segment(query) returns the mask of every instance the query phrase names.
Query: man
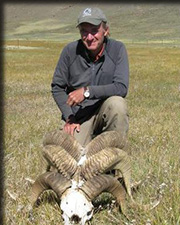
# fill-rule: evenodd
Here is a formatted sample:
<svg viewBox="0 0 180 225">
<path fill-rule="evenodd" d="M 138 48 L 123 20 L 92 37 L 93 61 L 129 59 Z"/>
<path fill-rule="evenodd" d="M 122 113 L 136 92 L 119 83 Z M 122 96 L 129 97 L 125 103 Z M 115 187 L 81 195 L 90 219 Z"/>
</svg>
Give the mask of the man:
<svg viewBox="0 0 180 225">
<path fill-rule="evenodd" d="M 66 45 L 62 52 L 54 73 L 52 84 L 52 92 L 54 99 L 58 106 L 62 114 L 62 118 L 64 122 L 63 129 L 66 132 L 74 136 L 82 145 L 86 145 L 89 141 L 102 132 L 112 130 L 116 130 L 126 136 L 128 129 L 128 116 L 126 103 L 124 99 L 128 92 L 129 78 L 129 74 L 128 57 L 124 43 L 108 38 L 109 30 L 106 17 L 101 9 L 97 8 L 86 8 L 79 14 L 77 26 L 81 35 L 81 39 Z"/>
</svg>

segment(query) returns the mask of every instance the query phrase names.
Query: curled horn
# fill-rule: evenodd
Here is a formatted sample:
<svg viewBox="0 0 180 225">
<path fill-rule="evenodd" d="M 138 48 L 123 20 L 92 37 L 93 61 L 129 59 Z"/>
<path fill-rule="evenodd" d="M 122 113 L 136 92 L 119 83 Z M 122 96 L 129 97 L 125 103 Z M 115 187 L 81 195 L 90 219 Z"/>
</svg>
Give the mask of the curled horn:
<svg viewBox="0 0 180 225">
<path fill-rule="evenodd" d="M 75 173 L 77 169 L 77 163 L 75 159 L 65 150 L 60 146 L 48 145 L 43 149 L 43 154 L 44 158 L 48 161 L 49 165 L 51 165 L 55 167 L 59 172 L 67 178 L 70 179 Z"/>
<path fill-rule="evenodd" d="M 88 180 L 81 188 L 81 189 L 87 196 L 91 201 L 95 199 L 97 196 L 103 192 L 108 192 L 112 194 L 116 199 L 119 205 L 122 212 L 123 213 L 125 214 L 126 206 L 125 207 L 125 202 L 126 192 L 123 186 L 118 180 L 113 177 L 109 175 L 101 174 L 102 175 L 98 175 Z"/>
<path fill-rule="evenodd" d="M 63 194 L 65 190 L 71 186 L 71 181 L 64 177 L 59 173 L 51 172 L 47 172 L 39 176 L 33 184 L 32 186 L 32 190 L 31 201 L 33 206 L 36 202 L 41 193 L 42 193 L 46 190 L 51 189 L 53 189 L 60 198 L 62 194 Z"/>
<path fill-rule="evenodd" d="M 85 161 L 85 165 L 84 163 L 81 168 L 82 174 L 85 178 L 87 180 L 91 178 L 96 175 L 104 173 L 112 169 L 112 168 L 118 170 L 121 174 L 124 180 L 124 182 L 127 192 L 128 193 L 130 197 L 132 197 L 131 190 L 130 182 L 131 174 L 131 170 L 130 159 L 127 153 L 120 149 L 116 148 L 106 148 L 101 151 L 95 154 Z"/>
<path fill-rule="evenodd" d="M 112 169 L 112 167 L 114 167 L 126 154 L 125 152 L 119 149 L 115 148 L 106 148 L 93 155 L 85 161 L 85 163 L 81 166 L 83 176 L 87 179 L 88 179 L 98 174 L 107 172 L 108 171 Z"/>
<path fill-rule="evenodd" d="M 89 157 L 95 154 L 105 148 L 110 147 L 114 147 L 122 149 L 125 147 L 127 141 L 125 137 L 120 132 L 114 131 L 106 131 L 97 136 L 87 145 L 85 149 L 87 157 Z"/>
<path fill-rule="evenodd" d="M 57 130 L 59 131 L 56 131 L 46 134 L 44 138 L 43 144 L 44 146 L 51 145 L 61 146 L 64 149 L 77 161 L 79 161 L 81 156 L 81 152 L 82 146 L 78 143 L 74 137 L 66 133 L 61 130 Z"/>
</svg>

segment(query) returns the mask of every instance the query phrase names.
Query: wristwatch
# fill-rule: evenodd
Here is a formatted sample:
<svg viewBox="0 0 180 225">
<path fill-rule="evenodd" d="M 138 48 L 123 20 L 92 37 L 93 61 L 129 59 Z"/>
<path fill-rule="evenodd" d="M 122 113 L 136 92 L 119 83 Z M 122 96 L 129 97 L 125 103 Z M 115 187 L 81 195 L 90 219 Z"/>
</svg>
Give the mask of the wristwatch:
<svg viewBox="0 0 180 225">
<path fill-rule="evenodd" d="M 90 88 L 86 87 L 84 89 L 84 96 L 85 98 L 89 98 L 90 94 L 89 89 Z"/>
</svg>

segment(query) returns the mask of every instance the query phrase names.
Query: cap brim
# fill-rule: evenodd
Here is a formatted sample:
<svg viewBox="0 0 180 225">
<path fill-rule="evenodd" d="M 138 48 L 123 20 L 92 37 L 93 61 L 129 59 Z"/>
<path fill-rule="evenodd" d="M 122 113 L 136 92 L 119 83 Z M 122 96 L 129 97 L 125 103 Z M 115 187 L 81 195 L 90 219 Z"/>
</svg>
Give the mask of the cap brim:
<svg viewBox="0 0 180 225">
<path fill-rule="evenodd" d="M 91 18 L 83 18 L 79 21 L 78 22 L 77 26 L 78 26 L 83 23 L 89 23 L 93 25 L 97 25 L 96 26 L 100 24 L 102 21 L 103 20 Z"/>
</svg>

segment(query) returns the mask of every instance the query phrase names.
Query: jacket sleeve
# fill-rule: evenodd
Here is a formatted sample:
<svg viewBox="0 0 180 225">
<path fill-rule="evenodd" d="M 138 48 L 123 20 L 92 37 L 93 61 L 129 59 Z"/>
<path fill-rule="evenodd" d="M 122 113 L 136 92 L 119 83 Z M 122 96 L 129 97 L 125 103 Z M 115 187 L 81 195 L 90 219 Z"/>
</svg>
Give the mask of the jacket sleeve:
<svg viewBox="0 0 180 225">
<path fill-rule="evenodd" d="M 61 112 L 63 117 L 65 120 L 68 119 L 69 116 L 73 114 L 71 107 L 66 104 L 66 102 L 68 98 L 68 96 L 66 92 L 66 88 L 68 84 L 68 70 L 69 60 L 68 49 L 69 48 L 65 47 L 62 52 L 59 59 L 56 67 L 55 70 L 52 81 L 51 86 L 52 89 L 51 89 L 53 97 L 57 105 Z"/>
<path fill-rule="evenodd" d="M 101 99 L 116 95 L 119 96 L 124 97 L 126 96 L 128 92 L 129 82 L 129 65 L 127 52 L 125 47 L 123 43 L 122 42 L 121 46 L 114 51 L 114 56 L 113 58 L 116 58 L 116 60 L 112 59 L 114 62 L 116 66 L 116 68 L 114 72 L 114 74 L 112 74 L 113 78 L 113 80 L 112 84 L 102 85 L 95 86 L 91 86 L 89 87 L 90 93 L 90 97 L 91 99 L 95 99 L 97 98 Z M 115 53 L 116 54 L 118 55 L 115 56 Z M 118 49 L 118 53 L 117 51 Z"/>
</svg>

